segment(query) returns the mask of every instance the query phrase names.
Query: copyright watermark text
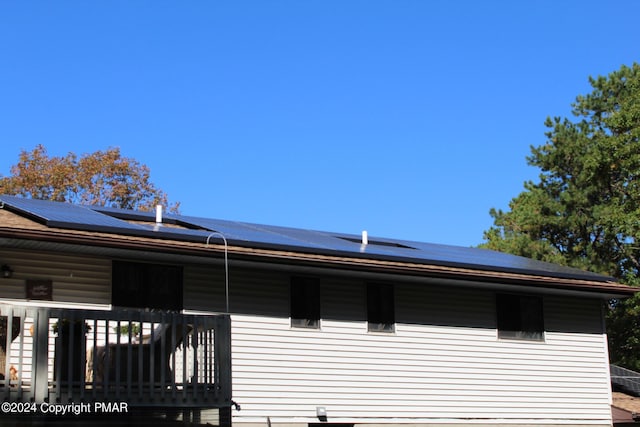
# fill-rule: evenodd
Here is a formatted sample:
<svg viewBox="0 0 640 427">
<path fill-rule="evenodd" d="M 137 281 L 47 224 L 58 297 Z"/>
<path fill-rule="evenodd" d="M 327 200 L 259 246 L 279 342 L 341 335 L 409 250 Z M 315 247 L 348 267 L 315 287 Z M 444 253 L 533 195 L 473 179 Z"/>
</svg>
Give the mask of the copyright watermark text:
<svg viewBox="0 0 640 427">
<path fill-rule="evenodd" d="M 68 403 L 64 404 L 60 403 L 9 402 L 8 402 L 2 402 L 0 405 L 0 413 L 5 414 L 33 414 L 56 415 L 63 416 L 67 415 L 98 414 L 123 413 L 127 413 L 129 409 L 127 402 L 109 402 L 77 403 Z"/>
</svg>

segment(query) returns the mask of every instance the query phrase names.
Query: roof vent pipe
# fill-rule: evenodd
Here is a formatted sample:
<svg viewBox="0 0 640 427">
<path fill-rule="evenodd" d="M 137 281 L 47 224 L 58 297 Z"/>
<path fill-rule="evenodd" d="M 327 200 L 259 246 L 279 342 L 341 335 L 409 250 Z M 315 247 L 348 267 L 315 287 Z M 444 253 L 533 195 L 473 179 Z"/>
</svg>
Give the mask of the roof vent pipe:
<svg viewBox="0 0 640 427">
<path fill-rule="evenodd" d="M 156 224 L 159 225 L 162 223 L 162 219 L 163 209 L 162 205 L 156 205 Z"/>
<path fill-rule="evenodd" d="M 367 245 L 368 243 L 368 232 L 365 230 L 363 230 L 362 233 L 362 245 Z"/>
</svg>

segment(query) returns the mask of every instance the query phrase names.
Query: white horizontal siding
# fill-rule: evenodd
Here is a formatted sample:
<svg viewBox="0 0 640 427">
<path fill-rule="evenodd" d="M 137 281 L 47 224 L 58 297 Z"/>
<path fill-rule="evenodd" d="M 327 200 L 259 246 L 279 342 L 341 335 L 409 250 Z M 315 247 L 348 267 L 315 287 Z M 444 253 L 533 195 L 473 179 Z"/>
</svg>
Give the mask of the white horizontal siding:
<svg viewBox="0 0 640 427">
<path fill-rule="evenodd" d="M 250 313 L 268 316 L 282 316 L 288 314 L 288 283 L 286 274 L 263 273 L 250 272 L 236 269 L 230 269 L 229 276 L 229 291 L 230 311 Z M 184 309 L 191 310 L 218 312 L 224 312 L 226 308 L 225 272 L 223 266 L 212 267 L 191 265 L 184 269 Z M 260 276 L 259 285 L 255 278 Z"/>
<path fill-rule="evenodd" d="M 52 281 L 54 301 L 92 304 L 111 304 L 111 260 L 103 258 L 45 252 L 14 250 L 0 250 L 0 259 L 2 263 L 10 265 L 14 272 L 11 279 L 2 279 L 2 285 L 0 289 L 0 298 L 25 299 L 25 281 L 31 279 L 46 279 Z"/>
<path fill-rule="evenodd" d="M 183 284 L 184 308 L 191 310 L 199 310 L 215 312 L 221 312 L 225 310 L 225 300 L 224 267 L 220 266 L 219 268 L 192 265 L 184 267 L 184 280 Z"/>
<path fill-rule="evenodd" d="M 273 422 L 316 422 L 315 407 L 326 406 L 330 421 L 363 423 L 408 422 L 465 422 L 469 419 L 491 423 L 542 423 L 607 425 L 610 421 L 606 351 L 602 333 L 587 332 L 599 326 L 599 302 L 554 297 L 544 302 L 553 330 L 546 333 L 545 342 L 497 340 L 493 293 L 484 291 L 452 292 L 442 288 L 422 288 L 416 285 L 398 285 L 396 295 L 397 319 L 395 334 L 368 333 L 365 319 L 364 284 L 322 280 L 322 318 L 320 330 L 292 329 L 286 315 L 286 304 L 279 303 L 281 314 L 276 316 L 257 316 L 248 312 L 233 315 L 233 372 L 234 398 L 243 408 L 234 414 L 234 422 L 264 422 L 268 416 Z M 266 279 L 267 288 L 276 292 L 280 279 L 281 300 L 288 301 L 286 276 Z M 263 277 L 245 277 L 264 292 Z M 244 296 L 249 298 L 251 286 L 244 282 Z M 562 332 L 565 323 L 569 332 Z"/>
<path fill-rule="evenodd" d="M 495 325 L 495 298 L 492 292 L 469 289 L 453 291 L 445 287 L 410 284 L 396 284 L 396 329 L 394 333 L 367 333 L 365 284 L 354 279 L 322 278 L 321 283 L 321 330 L 291 329 L 289 317 L 289 275 L 285 272 L 250 271 L 231 268 L 229 284 L 230 309 L 233 314 L 233 397 L 243 408 L 234 414 L 234 423 L 256 422 L 264 425 L 268 416 L 275 423 L 316 423 L 315 407 L 325 406 L 331 422 L 377 423 L 458 422 L 596 425 L 610 423 L 607 353 L 600 318 L 600 302 L 575 298 L 546 297 L 545 304 L 545 342 L 498 340 Z M 111 298 L 111 260 L 84 256 L 1 250 L 0 259 L 15 269 L 14 278 L 1 280 L 0 298 L 23 299 L 25 279 L 52 279 L 55 301 L 108 304 Z M 184 270 L 184 300 L 186 309 L 219 312 L 225 309 L 224 270 L 222 266 L 188 266 Z"/>
<path fill-rule="evenodd" d="M 405 333 L 399 329 L 396 335 L 387 337 L 385 343 L 362 339 L 356 334 L 335 339 L 325 338 L 331 333 L 317 332 L 311 345 L 308 337 L 300 337 L 297 330 L 293 337 L 274 334 L 268 338 L 242 334 L 252 320 L 234 318 L 234 396 L 243 406 L 241 417 L 266 413 L 274 417 L 308 417 L 313 415 L 315 406 L 328 406 L 333 416 L 340 418 L 365 417 L 386 417 L 399 413 L 408 418 L 458 418 L 507 417 L 508 411 L 517 411 L 515 418 L 582 418 L 601 419 L 609 416 L 606 391 L 606 372 L 602 368 L 602 359 L 595 357 L 591 362 L 583 360 L 578 367 L 570 357 L 555 358 L 554 350 L 538 351 L 539 355 L 532 361 L 511 343 L 505 349 L 503 343 L 475 348 L 471 342 L 450 343 L 450 352 L 444 345 L 431 350 L 428 345 L 411 345 L 409 340 L 396 340 Z"/>
<path fill-rule="evenodd" d="M 0 294 L 1 299 L 26 300 L 26 281 L 34 279 L 45 280 L 51 280 L 53 301 L 60 302 L 86 304 L 109 304 L 111 297 L 111 260 L 102 258 L 72 255 L 67 254 L 3 249 L 0 253 L 0 260 L 11 267 L 14 272 L 11 278 L 1 279 Z M 18 375 L 22 380 L 30 381 L 31 377 L 32 351 L 32 339 L 29 329 L 34 322 L 33 318 L 26 318 L 22 327 L 23 347 L 21 352 L 19 339 L 14 340 L 9 350 L 10 364 L 18 370 Z"/>
</svg>

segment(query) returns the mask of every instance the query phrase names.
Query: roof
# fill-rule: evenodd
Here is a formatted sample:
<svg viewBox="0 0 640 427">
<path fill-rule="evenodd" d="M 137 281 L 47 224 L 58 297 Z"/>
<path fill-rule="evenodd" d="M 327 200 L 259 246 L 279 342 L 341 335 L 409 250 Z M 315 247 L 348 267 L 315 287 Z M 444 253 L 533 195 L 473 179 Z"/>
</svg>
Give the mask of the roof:
<svg viewBox="0 0 640 427">
<path fill-rule="evenodd" d="M 612 387 L 614 391 L 619 391 L 636 397 L 640 397 L 640 373 L 615 365 L 610 365 L 610 372 Z M 638 411 L 640 413 L 640 407 Z"/>
<path fill-rule="evenodd" d="M 612 396 L 612 403 L 611 407 L 612 413 L 612 420 L 614 425 L 633 425 L 639 417 L 638 416 L 640 409 L 640 398 L 630 396 L 620 393 L 614 392 Z"/>
<path fill-rule="evenodd" d="M 612 394 L 612 412 L 614 424 L 628 423 L 632 423 L 639 419 L 638 414 L 640 414 L 640 373 L 612 364 L 610 367 L 610 374 L 613 393 Z"/>
<path fill-rule="evenodd" d="M 181 215 L 166 214 L 161 225 L 155 224 L 155 213 L 47 201 L 0 195 L 0 208 L 41 225 L 37 231 L 41 237 L 48 231 L 56 231 L 57 235 L 91 233 L 94 237 L 100 234 L 105 239 L 125 239 L 130 242 L 136 239 L 170 246 L 200 246 L 223 241 L 240 252 L 251 250 L 255 253 L 289 253 L 316 259 L 344 260 L 347 264 L 393 265 L 397 267 L 446 272 L 489 272 L 507 277 L 524 275 L 543 279 L 584 282 L 585 286 L 605 289 L 620 294 L 631 294 L 633 289 L 617 283 L 610 277 L 576 269 L 489 250 L 378 237 L 370 237 L 366 245 L 362 243 L 360 235 L 328 232 Z M 17 228 L 0 224 L 0 232 Z"/>
</svg>

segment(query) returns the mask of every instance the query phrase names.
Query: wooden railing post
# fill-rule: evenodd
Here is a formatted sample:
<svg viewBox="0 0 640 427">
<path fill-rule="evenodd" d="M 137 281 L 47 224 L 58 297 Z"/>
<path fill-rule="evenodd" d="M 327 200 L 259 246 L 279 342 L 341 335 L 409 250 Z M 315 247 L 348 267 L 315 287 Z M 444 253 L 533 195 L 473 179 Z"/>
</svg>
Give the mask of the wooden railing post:
<svg viewBox="0 0 640 427">
<path fill-rule="evenodd" d="M 216 362 L 218 373 L 216 380 L 220 394 L 221 400 L 230 406 L 232 395 L 232 378 L 231 355 L 231 320 L 229 315 L 221 315 L 216 318 L 216 328 L 214 357 Z"/>
<path fill-rule="evenodd" d="M 222 427 L 231 427 L 232 425 L 232 417 L 231 406 L 227 407 L 225 407 L 219 408 L 219 426 Z"/>
<path fill-rule="evenodd" d="M 34 329 L 35 335 L 33 345 L 32 383 L 33 385 L 33 396 L 36 402 L 44 402 L 48 397 L 48 347 L 49 325 L 49 309 L 41 308 L 36 311 L 35 321 L 36 325 Z"/>
</svg>

